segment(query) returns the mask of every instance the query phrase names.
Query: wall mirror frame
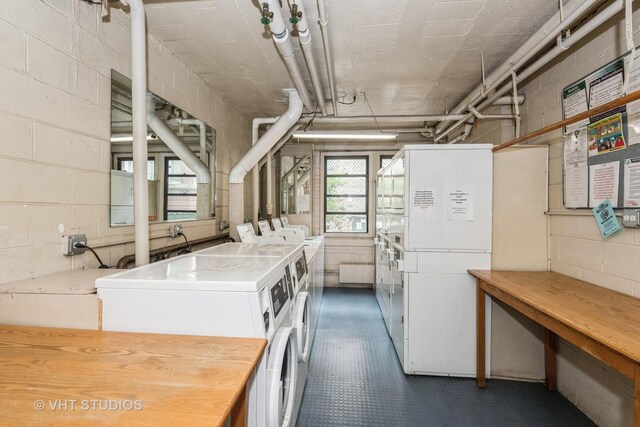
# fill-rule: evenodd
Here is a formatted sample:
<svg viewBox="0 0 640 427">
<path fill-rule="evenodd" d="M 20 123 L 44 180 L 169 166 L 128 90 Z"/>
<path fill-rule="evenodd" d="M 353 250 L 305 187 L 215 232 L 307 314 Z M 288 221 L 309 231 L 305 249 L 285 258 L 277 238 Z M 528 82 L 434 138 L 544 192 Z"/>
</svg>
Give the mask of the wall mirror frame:
<svg viewBox="0 0 640 427">
<path fill-rule="evenodd" d="M 187 112 L 149 91 L 147 98 L 149 111 L 152 107 L 154 116 L 148 123 L 147 132 L 148 153 L 147 176 L 149 192 L 149 222 L 182 221 L 209 219 L 215 218 L 216 130 Z M 115 227 L 133 224 L 133 167 L 131 113 L 131 80 L 112 69 L 111 78 L 111 119 L 110 150 L 111 175 L 110 184 L 110 226 Z"/>
</svg>

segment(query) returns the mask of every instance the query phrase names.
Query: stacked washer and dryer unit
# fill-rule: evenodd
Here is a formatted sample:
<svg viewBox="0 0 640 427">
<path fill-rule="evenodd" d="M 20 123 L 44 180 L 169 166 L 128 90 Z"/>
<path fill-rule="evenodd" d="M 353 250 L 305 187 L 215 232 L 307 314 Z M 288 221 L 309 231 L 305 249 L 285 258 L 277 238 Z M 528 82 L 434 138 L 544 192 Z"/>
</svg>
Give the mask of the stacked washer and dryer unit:
<svg viewBox="0 0 640 427">
<path fill-rule="evenodd" d="M 306 377 L 305 372 L 311 343 L 308 295 L 306 291 L 308 273 L 303 245 L 274 245 L 260 246 L 253 244 L 228 243 L 222 245 L 97 279 L 96 284 L 102 304 L 103 330 L 119 331 L 264 338 L 268 342 L 266 351 L 248 385 L 248 425 L 262 427 L 294 426 Z"/>
</svg>

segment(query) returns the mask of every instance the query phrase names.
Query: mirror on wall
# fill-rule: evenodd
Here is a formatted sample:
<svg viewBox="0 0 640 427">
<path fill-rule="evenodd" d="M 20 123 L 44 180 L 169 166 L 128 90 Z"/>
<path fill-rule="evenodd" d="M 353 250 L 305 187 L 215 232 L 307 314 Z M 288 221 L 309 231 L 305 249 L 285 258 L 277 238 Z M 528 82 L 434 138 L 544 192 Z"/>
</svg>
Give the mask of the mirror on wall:
<svg viewBox="0 0 640 427">
<path fill-rule="evenodd" d="M 155 222 L 206 219 L 215 216 L 215 129 L 172 104 L 150 92 L 147 97 L 148 108 L 154 115 L 147 128 L 148 157 L 147 162 L 147 179 L 149 195 L 149 221 Z M 111 102 L 111 168 L 110 219 L 111 226 L 133 225 L 133 178 L 131 84 L 130 79 L 112 69 Z"/>
<path fill-rule="evenodd" d="M 307 213 L 310 211 L 311 197 L 311 157 L 307 155 L 299 156 L 282 156 L 280 161 L 281 179 L 280 185 L 281 195 L 281 214 L 292 214 Z"/>
</svg>

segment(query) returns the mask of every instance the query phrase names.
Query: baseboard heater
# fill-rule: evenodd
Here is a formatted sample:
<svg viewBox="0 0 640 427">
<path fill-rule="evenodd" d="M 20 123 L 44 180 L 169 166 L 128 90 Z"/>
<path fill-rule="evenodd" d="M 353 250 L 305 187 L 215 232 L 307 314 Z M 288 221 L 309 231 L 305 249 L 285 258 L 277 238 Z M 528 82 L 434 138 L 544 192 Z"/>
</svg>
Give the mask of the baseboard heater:
<svg viewBox="0 0 640 427">
<path fill-rule="evenodd" d="M 375 266 L 373 263 L 359 262 L 344 262 L 339 264 L 339 282 L 342 284 L 373 284 L 375 279 Z"/>
</svg>

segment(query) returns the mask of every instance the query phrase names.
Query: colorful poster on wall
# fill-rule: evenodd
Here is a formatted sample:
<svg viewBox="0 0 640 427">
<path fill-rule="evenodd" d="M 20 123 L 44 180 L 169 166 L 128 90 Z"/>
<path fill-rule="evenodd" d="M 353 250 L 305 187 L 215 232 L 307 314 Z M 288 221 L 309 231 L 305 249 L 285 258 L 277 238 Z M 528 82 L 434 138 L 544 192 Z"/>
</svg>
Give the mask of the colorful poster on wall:
<svg viewBox="0 0 640 427">
<path fill-rule="evenodd" d="M 622 113 L 617 113 L 613 115 L 597 121 L 588 126 L 588 144 L 589 156 L 599 155 L 613 151 L 623 149 L 626 147 L 623 131 L 622 122 Z"/>
<path fill-rule="evenodd" d="M 613 210 L 611 202 L 609 200 L 605 200 L 591 210 L 596 220 L 600 232 L 603 239 L 610 236 L 621 229 L 620 225 Z"/>
<path fill-rule="evenodd" d="M 595 206 L 608 199 L 614 207 L 618 205 L 619 173 L 620 161 L 616 161 L 607 163 L 589 166 L 589 185 L 590 189 L 589 206 Z"/>
<path fill-rule="evenodd" d="M 632 158 L 630 159 L 626 159 L 624 163 L 624 207 L 640 207 L 640 158 Z"/>
</svg>

